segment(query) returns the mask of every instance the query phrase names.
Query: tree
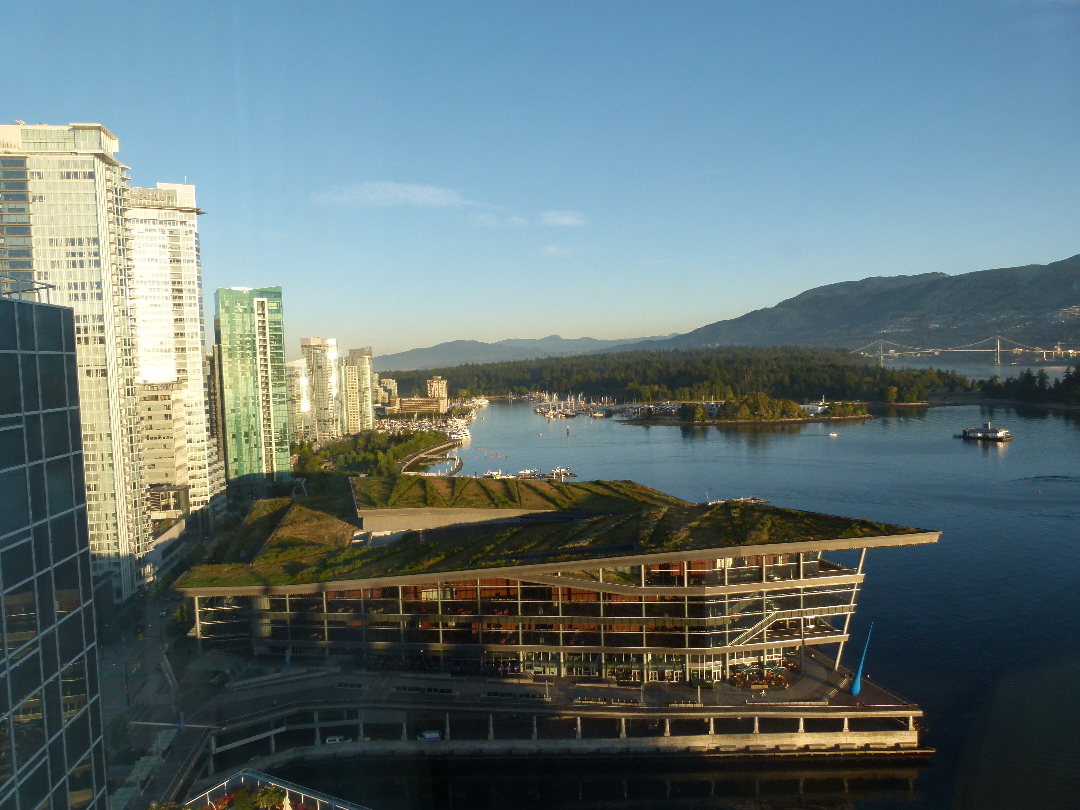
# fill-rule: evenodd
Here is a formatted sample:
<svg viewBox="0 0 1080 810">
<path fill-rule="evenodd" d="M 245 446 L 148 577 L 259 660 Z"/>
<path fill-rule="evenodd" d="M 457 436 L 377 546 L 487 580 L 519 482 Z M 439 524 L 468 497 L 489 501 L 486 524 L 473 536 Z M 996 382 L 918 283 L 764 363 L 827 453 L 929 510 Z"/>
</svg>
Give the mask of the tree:
<svg viewBox="0 0 1080 810">
<path fill-rule="evenodd" d="M 267 785 L 257 792 L 255 798 L 257 807 L 263 810 L 279 810 L 282 808 L 286 795 L 285 791 L 278 787 L 271 785 Z"/>
</svg>

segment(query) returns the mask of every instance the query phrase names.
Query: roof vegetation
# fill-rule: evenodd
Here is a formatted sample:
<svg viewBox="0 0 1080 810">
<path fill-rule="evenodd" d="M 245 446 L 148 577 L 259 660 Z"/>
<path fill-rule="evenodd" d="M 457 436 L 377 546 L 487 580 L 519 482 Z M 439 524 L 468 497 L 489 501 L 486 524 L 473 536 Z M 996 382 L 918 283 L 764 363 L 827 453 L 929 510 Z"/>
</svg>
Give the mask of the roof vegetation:
<svg viewBox="0 0 1080 810">
<path fill-rule="evenodd" d="M 530 510 L 568 510 L 607 513 L 621 513 L 637 511 L 649 507 L 684 505 L 684 501 L 631 481 L 563 482 L 544 480 L 498 479 L 403 475 L 390 477 L 353 478 L 352 483 L 358 509 L 444 508 L 517 509 Z"/>
<path fill-rule="evenodd" d="M 482 482 L 492 489 L 469 487 L 469 480 L 417 478 L 414 482 L 384 480 L 384 487 L 366 486 L 361 490 L 383 503 L 431 504 L 436 496 L 457 506 L 467 489 L 471 494 L 464 500 L 473 507 L 483 493 L 498 494 L 508 503 L 521 503 L 543 491 L 562 509 L 597 512 L 593 516 L 567 515 L 567 520 L 527 520 L 518 525 L 492 523 L 455 526 L 410 533 L 395 542 L 383 546 L 349 545 L 356 528 L 333 513 L 312 508 L 298 499 L 250 565 L 205 565 L 190 570 L 175 587 L 181 588 L 228 587 L 301 584 L 417 574 L 440 573 L 533 564 L 600 560 L 614 557 L 804 541 L 909 534 L 917 529 L 768 506 L 731 501 L 712 505 L 693 505 L 630 482 L 577 482 L 566 485 L 507 480 Z"/>
</svg>

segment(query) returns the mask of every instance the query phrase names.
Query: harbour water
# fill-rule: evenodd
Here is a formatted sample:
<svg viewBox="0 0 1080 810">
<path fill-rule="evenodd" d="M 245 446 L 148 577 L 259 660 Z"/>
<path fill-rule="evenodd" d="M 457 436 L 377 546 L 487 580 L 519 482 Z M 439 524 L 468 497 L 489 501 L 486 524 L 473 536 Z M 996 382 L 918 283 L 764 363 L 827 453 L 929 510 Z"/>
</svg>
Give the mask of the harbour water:
<svg viewBox="0 0 1080 810">
<path fill-rule="evenodd" d="M 939 751 L 909 786 L 903 774 L 881 773 L 860 792 L 858 778 L 824 772 L 814 784 L 849 784 L 849 791 L 821 792 L 812 803 L 792 789 L 804 767 L 788 772 L 773 762 L 764 784 L 742 775 L 717 776 L 700 807 L 808 807 L 1051 808 L 1080 806 L 1080 541 L 1080 414 L 967 406 L 902 411 L 861 422 L 720 428 L 634 427 L 609 419 L 544 420 L 527 403 L 491 404 L 471 426 L 472 442 L 460 450 L 464 474 L 568 466 L 582 478 L 633 479 L 692 501 L 756 495 L 781 506 L 876 519 L 944 532 L 937 546 L 877 550 L 867 556 L 867 580 L 851 632 L 858 643 L 874 621 L 866 672 L 927 711 L 925 741 Z M 645 775 L 630 766 L 619 783 L 617 763 L 604 770 L 611 791 L 624 790 L 626 805 L 613 798 L 589 799 L 591 788 L 567 781 L 575 768 L 540 764 L 510 782 L 537 786 L 528 799 L 508 791 L 507 769 L 424 763 L 395 764 L 393 774 L 408 775 L 415 789 L 390 790 L 386 768 L 373 773 L 371 763 L 343 772 L 340 765 L 305 769 L 301 782 L 384 809 L 461 806 L 572 807 L 612 806 L 685 807 L 688 794 L 670 791 L 672 774 L 660 775 L 669 792 L 636 799 L 626 780 Z M 982 444 L 952 439 L 959 430 L 989 420 L 1009 428 L 1016 438 L 1009 444 Z M 692 762 L 670 766 L 680 774 L 721 768 Z M 471 787 L 454 803 L 454 782 L 468 772 Z"/>
</svg>

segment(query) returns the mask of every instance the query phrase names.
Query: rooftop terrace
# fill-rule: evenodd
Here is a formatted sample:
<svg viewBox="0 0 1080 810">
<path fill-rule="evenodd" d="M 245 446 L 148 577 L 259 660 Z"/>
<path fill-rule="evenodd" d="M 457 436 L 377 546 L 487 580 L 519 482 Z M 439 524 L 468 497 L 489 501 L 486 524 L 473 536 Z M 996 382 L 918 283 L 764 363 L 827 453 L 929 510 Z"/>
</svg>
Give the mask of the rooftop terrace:
<svg viewBox="0 0 1080 810">
<path fill-rule="evenodd" d="M 355 529 L 345 513 L 332 509 L 333 499 L 297 498 L 249 564 L 204 565 L 191 570 L 177 583 L 176 588 L 243 588 L 358 580 L 624 558 L 634 556 L 775 545 L 812 541 L 922 534 L 918 529 L 762 505 L 731 501 L 713 505 L 694 505 L 628 481 L 602 481 L 567 484 L 531 481 L 404 477 L 396 479 L 357 479 L 353 490 L 376 508 L 476 508 L 486 502 L 489 508 L 531 508 L 545 502 L 549 511 L 570 510 L 565 516 L 550 515 L 553 519 L 522 520 L 519 524 L 475 524 L 412 532 L 393 543 L 377 546 L 351 544 Z"/>
</svg>

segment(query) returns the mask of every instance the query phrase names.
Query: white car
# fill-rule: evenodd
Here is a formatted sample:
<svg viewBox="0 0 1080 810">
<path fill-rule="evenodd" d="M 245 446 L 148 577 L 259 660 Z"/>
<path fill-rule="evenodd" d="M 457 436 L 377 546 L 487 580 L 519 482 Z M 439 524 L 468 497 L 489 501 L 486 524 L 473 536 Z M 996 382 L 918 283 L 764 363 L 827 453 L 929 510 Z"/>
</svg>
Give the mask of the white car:
<svg viewBox="0 0 1080 810">
<path fill-rule="evenodd" d="M 420 732 L 415 739 L 422 741 L 441 741 L 441 732 L 437 730 L 429 730 Z"/>
<path fill-rule="evenodd" d="M 324 739 L 324 744 L 328 745 L 346 743 L 352 742 L 352 739 L 347 737 L 341 736 L 331 736 Z"/>
</svg>

